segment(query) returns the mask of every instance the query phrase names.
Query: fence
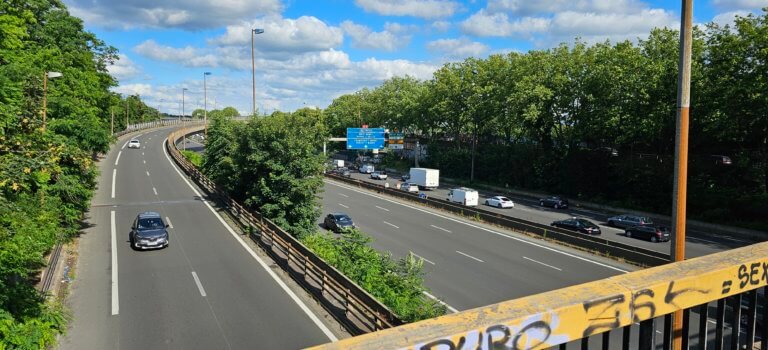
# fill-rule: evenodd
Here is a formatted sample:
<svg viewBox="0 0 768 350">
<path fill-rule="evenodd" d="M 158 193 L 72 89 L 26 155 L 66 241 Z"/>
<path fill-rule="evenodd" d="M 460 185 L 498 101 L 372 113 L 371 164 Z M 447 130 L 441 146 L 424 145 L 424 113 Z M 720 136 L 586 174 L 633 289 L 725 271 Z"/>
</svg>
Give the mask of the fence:
<svg viewBox="0 0 768 350">
<path fill-rule="evenodd" d="M 318 346 L 316 350 L 352 349 L 543 349 L 556 346 L 560 349 L 671 349 L 673 341 L 679 341 L 682 349 L 768 349 L 768 343 L 764 338 L 768 331 L 765 321 L 768 316 L 768 241 L 750 246 L 616 276 L 610 278 L 461 312 Z M 673 332 L 671 313 L 683 310 L 683 325 L 680 332 Z"/>
<path fill-rule="evenodd" d="M 206 192 L 228 208 L 233 217 L 248 229 L 250 238 L 261 246 L 297 282 L 317 299 L 351 334 L 360 334 L 389 328 L 404 324 L 395 314 L 360 287 L 316 255 L 291 235 L 256 211 L 249 210 L 231 198 L 208 179 L 192 164 L 181 155 L 176 146 L 176 140 L 183 135 L 198 131 L 200 127 L 173 132 L 168 138 L 167 149 L 178 165 Z"/>
<path fill-rule="evenodd" d="M 430 198 L 423 198 L 415 194 L 355 179 L 328 173 L 326 177 L 347 183 L 358 187 L 372 190 L 389 195 L 417 202 L 422 204 L 467 216 L 476 217 L 481 220 L 517 231 L 537 235 L 608 256 L 621 258 L 628 262 L 643 266 L 656 266 L 665 264 L 670 262 L 669 255 L 662 253 L 592 236 L 587 236 L 563 229 L 553 227 L 525 220 L 510 217 L 479 208 L 474 208 L 453 204 L 447 201 Z"/>
</svg>

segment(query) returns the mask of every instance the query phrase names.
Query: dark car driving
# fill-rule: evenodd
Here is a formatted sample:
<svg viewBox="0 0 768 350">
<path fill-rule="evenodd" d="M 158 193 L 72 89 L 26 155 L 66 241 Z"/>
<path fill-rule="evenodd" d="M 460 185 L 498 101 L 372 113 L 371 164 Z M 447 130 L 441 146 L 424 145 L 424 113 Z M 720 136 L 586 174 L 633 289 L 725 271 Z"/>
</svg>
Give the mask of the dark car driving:
<svg viewBox="0 0 768 350">
<path fill-rule="evenodd" d="M 670 233 L 668 227 L 658 226 L 655 227 L 651 225 L 636 225 L 638 226 L 633 226 L 626 229 L 625 234 L 626 237 L 633 237 L 637 238 L 650 240 L 651 242 L 670 241 Z"/>
<path fill-rule="evenodd" d="M 600 235 L 601 231 L 599 227 L 593 223 L 585 219 L 571 218 L 573 219 L 569 219 L 552 222 L 551 226 L 562 228 L 583 233 L 588 234 L 596 235 Z"/>
<path fill-rule="evenodd" d="M 167 230 L 168 225 L 164 223 L 159 213 L 155 212 L 144 212 L 137 215 L 132 225 L 132 230 L 130 234 L 129 239 L 132 248 L 137 250 L 142 249 L 157 249 L 169 246 L 169 234 Z"/>
<path fill-rule="evenodd" d="M 540 206 L 548 207 L 552 207 L 556 209 L 564 208 L 568 208 L 568 200 L 564 198 L 557 196 L 549 196 L 551 197 L 544 198 L 539 200 Z"/>
<path fill-rule="evenodd" d="M 340 232 L 343 230 L 356 228 L 351 218 L 347 214 L 343 213 L 330 213 L 325 217 L 324 222 L 325 228 L 334 232 Z"/>
</svg>

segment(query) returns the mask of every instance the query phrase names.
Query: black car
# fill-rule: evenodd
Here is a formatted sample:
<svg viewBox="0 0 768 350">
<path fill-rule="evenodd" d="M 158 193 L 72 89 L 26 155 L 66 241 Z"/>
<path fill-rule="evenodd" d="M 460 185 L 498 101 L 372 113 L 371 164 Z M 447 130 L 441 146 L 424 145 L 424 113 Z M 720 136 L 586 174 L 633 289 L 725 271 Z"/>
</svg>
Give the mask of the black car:
<svg viewBox="0 0 768 350">
<path fill-rule="evenodd" d="M 132 229 L 129 238 L 130 243 L 132 248 L 136 250 L 143 249 L 153 249 L 164 248 L 169 245 L 169 234 L 167 230 L 168 225 L 164 223 L 159 213 L 155 212 L 144 212 L 137 215 L 132 225 Z"/>
<path fill-rule="evenodd" d="M 585 219 L 571 218 L 573 219 L 569 219 L 552 222 L 551 226 L 562 228 L 583 233 L 587 234 L 600 235 L 601 231 L 599 227 L 593 223 Z"/>
<path fill-rule="evenodd" d="M 568 208 L 568 200 L 564 198 L 557 196 L 549 196 L 551 197 L 544 198 L 539 200 L 540 206 L 548 207 L 552 207 L 556 209 L 564 208 Z"/>
<path fill-rule="evenodd" d="M 334 232 L 340 232 L 343 230 L 356 228 L 351 218 L 347 214 L 343 213 L 330 213 L 325 217 L 324 222 L 325 228 Z"/>
<path fill-rule="evenodd" d="M 410 174 L 407 173 L 405 174 L 400 177 L 402 181 L 403 181 L 407 182 L 410 178 Z"/>
<path fill-rule="evenodd" d="M 655 227 L 651 225 L 636 225 L 626 229 L 625 234 L 626 237 L 633 237 L 650 240 L 651 242 L 670 241 L 670 233 L 668 227 L 658 226 Z"/>
</svg>

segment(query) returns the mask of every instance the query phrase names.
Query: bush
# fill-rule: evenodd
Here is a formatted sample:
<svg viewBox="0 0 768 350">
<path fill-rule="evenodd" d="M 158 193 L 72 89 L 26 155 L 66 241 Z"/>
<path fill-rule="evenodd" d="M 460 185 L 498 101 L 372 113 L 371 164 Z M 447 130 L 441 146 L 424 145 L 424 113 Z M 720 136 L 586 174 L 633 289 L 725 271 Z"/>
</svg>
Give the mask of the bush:
<svg viewBox="0 0 768 350">
<path fill-rule="evenodd" d="M 196 167 L 200 167 L 203 161 L 203 157 L 200 154 L 193 151 L 185 150 L 181 150 L 182 155 L 188 160 Z"/>
</svg>

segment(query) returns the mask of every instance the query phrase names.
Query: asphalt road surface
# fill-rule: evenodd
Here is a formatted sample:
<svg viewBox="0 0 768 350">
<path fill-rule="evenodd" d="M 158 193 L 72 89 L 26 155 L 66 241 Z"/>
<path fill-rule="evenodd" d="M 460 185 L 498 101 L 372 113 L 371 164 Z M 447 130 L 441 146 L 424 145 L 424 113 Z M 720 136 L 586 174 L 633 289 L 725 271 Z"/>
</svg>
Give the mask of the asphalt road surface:
<svg viewBox="0 0 768 350">
<path fill-rule="evenodd" d="M 128 138 L 122 138 L 102 161 L 99 183 L 80 243 L 77 273 L 69 301 L 75 316 L 70 329 L 60 343 L 60 349 L 297 349 L 335 340 L 335 336 L 271 270 L 221 219 L 182 176 L 164 150 L 163 144 L 170 128 L 140 134 L 141 150 L 124 147 Z M 170 226 L 170 247 L 155 251 L 134 251 L 129 247 L 128 236 L 133 219 L 142 211 L 158 211 Z"/>
<path fill-rule="evenodd" d="M 671 247 L 671 242 L 663 242 L 653 243 L 649 241 L 625 237 L 625 230 L 608 226 L 606 221 L 608 217 L 616 215 L 582 208 L 557 209 L 540 207 L 538 198 L 509 195 L 504 195 L 512 200 L 515 204 L 514 208 L 500 209 L 484 205 L 485 198 L 503 194 L 480 191 L 479 208 L 534 222 L 549 225 L 554 221 L 575 217 L 585 218 L 600 226 L 602 233 L 602 238 L 669 254 Z M 688 228 L 686 242 L 686 257 L 697 257 L 748 245 L 757 242 L 752 240 L 716 232 L 698 230 Z M 440 189 L 424 191 L 430 198 L 446 200 L 449 187 L 443 185 Z M 350 174 L 353 178 L 383 185 L 384 180 L 376 180 L 370 179 L 370 175 L 354 172 Z M 398 182 L 399 177 L 392 177 L 386 180 L 393 189 Z M 657 224 L 661 224 L 669 227 L 669 223 L 657 220 Z"/>
</svg>

